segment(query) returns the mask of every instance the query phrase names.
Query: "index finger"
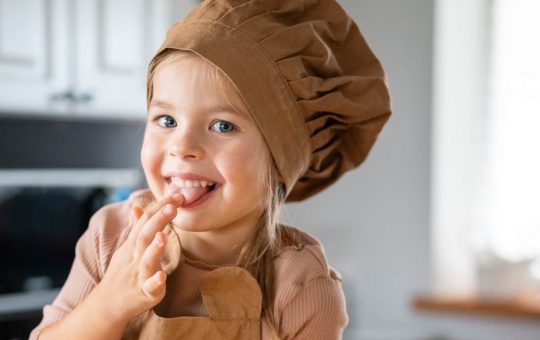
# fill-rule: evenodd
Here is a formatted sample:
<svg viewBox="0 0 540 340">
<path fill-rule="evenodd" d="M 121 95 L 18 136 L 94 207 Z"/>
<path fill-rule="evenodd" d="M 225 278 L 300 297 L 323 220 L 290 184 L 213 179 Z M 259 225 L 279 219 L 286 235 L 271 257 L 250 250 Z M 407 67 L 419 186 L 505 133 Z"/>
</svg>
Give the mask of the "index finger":
<svg viewBox="0 0 540 340">
<path fill-rule="evenodd" d="M 176 207 L 180 207 L 184 205 L 185 199 L 183 195 L 180 195 L 180 201 L 173 200 L 172 196 L 165 196 L 162 200 L 153 202 L 144 210 L 139 207 L 134 207 L 130 213 L 132 214 L 131 219 L 133 221 L 130 232 L 126 240 L 126 242 L 130 247 L 134 247 L 136 239 L 140 233 L 142 228 L 148 220 L 162 209 L 165 205 L 170 204 Z"/>
</svg>

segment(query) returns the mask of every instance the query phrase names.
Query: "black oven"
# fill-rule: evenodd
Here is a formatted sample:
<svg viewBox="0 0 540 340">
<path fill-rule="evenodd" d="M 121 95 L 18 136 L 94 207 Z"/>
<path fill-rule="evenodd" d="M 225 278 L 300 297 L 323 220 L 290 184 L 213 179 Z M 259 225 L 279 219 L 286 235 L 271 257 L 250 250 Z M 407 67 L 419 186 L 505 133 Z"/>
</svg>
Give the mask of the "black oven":
<svg viewBox="0 0 540 340">
<path fill-rule="evenodd" d="M 73 259 L 75 243 L 86 228 L 89 218 L 97 206 L 102 204 L 106 198 L 105 190 L 98 188 L 21 188 L 4 194 L 0 201 L 0 294 L 8 294 L 59 287 L 65 280 L 67 273 Z"/>
</svg>

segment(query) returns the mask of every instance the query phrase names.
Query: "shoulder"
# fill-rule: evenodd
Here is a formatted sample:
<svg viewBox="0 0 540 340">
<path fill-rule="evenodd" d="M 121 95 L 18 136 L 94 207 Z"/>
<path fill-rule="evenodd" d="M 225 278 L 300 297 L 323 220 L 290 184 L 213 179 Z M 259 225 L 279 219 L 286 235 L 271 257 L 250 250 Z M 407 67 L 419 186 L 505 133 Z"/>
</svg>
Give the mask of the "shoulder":
<svg viewBox="0 0 540 340">
<path fill-rule="evenodd" d="M 285 304 L 307 284 L 316 280 L 326 280 L 333 281 L 339 285 L 342 281 L 342 277 L 339 272 L 330 266 L 327 260 L 324 248 L 321 242 L 314 236 L 293 226 L 281 223 L 283 232 L 285 238 L 291 238 L 294 240 L 285 244 L 277 253 L 274 260 L 274 266 L 276 293 L 276 303 Z"/>
<path fill-rule="evenodd" d="M 90 241 L 99 258 L 99 274 L 102 277 L 106 268 L 107 268 L 113 253 L 126 239 L 133 222 L 133 217 L 131 210 L 134 206 L 143 207 L 154 199 L 149 189 L 140 189 L 131 193 L 127 200 L 106 204 L 95 212 L 92 216 L 89 221 L 88 229 L 85 234 L 86 241 L 82 238 L 79 247 L 84 248 Z"/>
<path fill-rule="evenodd" d="M 140 189 L 131 193 L 127 200 L 107 204 L 103 206 L 94 213 L 90 219 L 89 226 L 90 231 L 109 243 L 110 243 L 111 239 L 119 236 L 133 221 L 131 210 L 134 206 L 142 207 L 154 198 L 148 189 Z"/>
<path fill-rule="evenodd" d="M 121 229 L 131 222 L 133 217 L 130 210 L 134 207 L 139 207 L 143 208 L 153 201 L 154 197 L 149 189 L 139 189 L 130 194 L 127 200 L 106 204 L 95 212 L 90 219 L 90 228 L 93 227 L 99 229 L 95 231 L 108 231 L 114 233 L 115 230 Z M 107 225 L 103 224 L 107 221 Z"/>
<path fill-rule="evenodd" d="M 337 271 L 328 264 L 324 248 L 321 242 L 314 236 L 293 226 L 281 223 L 282 231 L 282 239 L 287 240 L 279 251 L 275 255 L 274 265 L 277 273 L 286 272 L 288 277 L 292 273 L 297 276 L 295 280 L 308 281 L 312 279 L 325 277 L 335 279 L 341 281 L 342 277 Z"/>
</svg>

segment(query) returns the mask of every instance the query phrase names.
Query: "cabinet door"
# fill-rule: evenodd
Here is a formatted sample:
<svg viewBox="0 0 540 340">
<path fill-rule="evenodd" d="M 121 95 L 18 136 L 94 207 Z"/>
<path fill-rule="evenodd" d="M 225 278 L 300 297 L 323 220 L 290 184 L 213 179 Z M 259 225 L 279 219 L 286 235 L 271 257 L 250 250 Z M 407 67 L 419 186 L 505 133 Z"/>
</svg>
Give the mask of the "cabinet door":
<svg viewBox="0 0 540 340">
<path fill-rule="evenodd" d="M 76 114 L 99 116 L 124 116 L 144 119 L 146 112 L 146 79 L 148 62 L 163 40 L 170 25 L 184 17 L 199 1 L 174 1 L 183 5 L 173 5 L 173 1 L 163 0 L 77 0 L 76 43 L 76 80 L 75 87 L 79 103 L 76 108 Z"/>
<path fill-rule="evenodd" d="M 57 111 L 65 112 L 69 111 L 69 103 L 61 100 L 51 100 L 51 96 L 67 91 L 69 81 L 68 76 L 69 56 L 67 52 L 68 32 L 68 13 L 67 0 L 0 0 L 0 112 L 5 113 L 13 113 L 18 111 L 35 113 Z"/>
</svg>

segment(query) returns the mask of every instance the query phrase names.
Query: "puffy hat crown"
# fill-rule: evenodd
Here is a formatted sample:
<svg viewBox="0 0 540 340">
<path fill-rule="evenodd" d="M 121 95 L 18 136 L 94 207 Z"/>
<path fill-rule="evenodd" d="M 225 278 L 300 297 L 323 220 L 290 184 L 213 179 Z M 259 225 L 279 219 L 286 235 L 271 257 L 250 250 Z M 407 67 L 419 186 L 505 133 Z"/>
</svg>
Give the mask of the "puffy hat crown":
<svg viewBox="0 0 540 340">
<path fill-rule="evenodd" d="M 286 202 L 299 201 L 314 195 L 333 183 L 345 172 L 359 165 L 365 160 L 379 133 L 391 114 L 391 107 L 386 79 L 382 66 L 365 41 L 357 26 L 335 0 L 207 0 L 170 28 L 163 44 L 155 54 L 154 58 L 167 49 L 189 50 L 201 56 L 222 70 L 232 82 L 248 107 L 268 146 L 285 186 Z"/>
</svg>

